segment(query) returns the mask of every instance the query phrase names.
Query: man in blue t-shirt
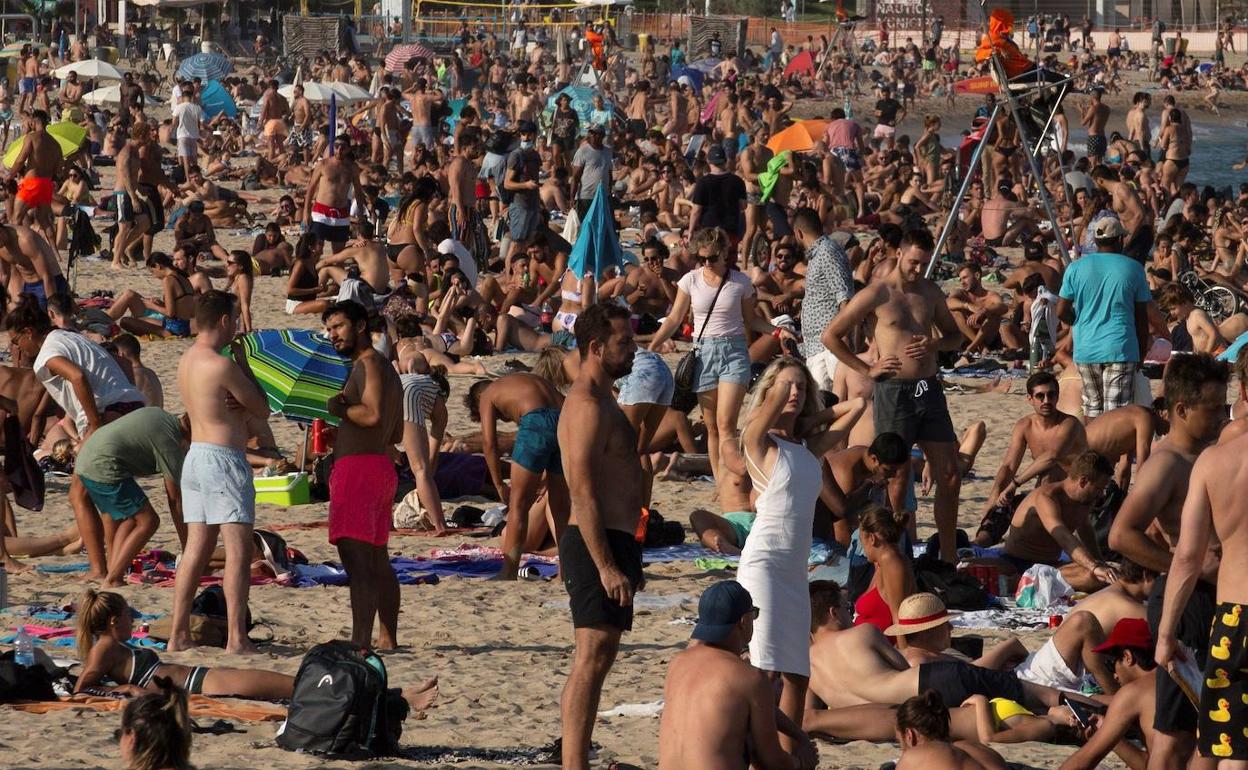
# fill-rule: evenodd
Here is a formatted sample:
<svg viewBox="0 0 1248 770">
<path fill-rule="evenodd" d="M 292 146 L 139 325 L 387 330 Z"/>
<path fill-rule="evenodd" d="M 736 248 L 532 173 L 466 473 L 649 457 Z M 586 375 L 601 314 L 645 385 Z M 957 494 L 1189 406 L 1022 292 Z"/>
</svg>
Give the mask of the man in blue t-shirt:
<svg viewBox="0 0 1248 770">
<path fill-rule="evenodd" d="M 1068 267 L 1063 277 L 1058 308 L 1060 319 L 1073 326 L 1073 357 L 1082 381 L 1082 400 L 1085 422 L 1109 410 L 1133 403 L 1135 375 L 1148 342 L 1147 306 L 1151 298 L 1144 269 L 1140 263 L 1120 253 L 1125 231 L 1117 218 L 1106 217 L 1095 224 L 1093 234 L 1098 251 L 1083 257 Z"/>
</svg>

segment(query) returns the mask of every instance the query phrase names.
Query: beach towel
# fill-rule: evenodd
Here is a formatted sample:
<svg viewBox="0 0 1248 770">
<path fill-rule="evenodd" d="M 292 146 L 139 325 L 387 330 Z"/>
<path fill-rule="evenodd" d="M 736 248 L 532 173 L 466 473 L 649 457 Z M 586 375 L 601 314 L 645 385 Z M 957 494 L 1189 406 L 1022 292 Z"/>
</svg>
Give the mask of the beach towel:
<svg viewBox="0 0 1248 770">
<path fill-rule="evenodd" d="M 27 439 L 17 415 L 11 414 L 4 419 L 4 465 L 6 476 L 13 491 L 15 503 L 25 509 L 35 511 L 43 510 L 45 496 L 45 482 L 43 474 L 32 454 L 33 450 Z"/>
<path fill-rule="evenodd" d="M 761 199 L 764 203 L 769 200 L 779 179 L 781 169 L 788 163 L 791 152 L 786 150 L 777 154 L 768 162 L 767 167 L 758 177 L 761 193 Z"/>
<path fill-rule="evenodd" d="M 189 700 L 189 713 L 194 718 L 209 717 L 213 718 L 255 722 L 284 720 L 287 711 L 283 706 L 213 698 L 201 695 L 190 695 Z M 121 711 L 129 699 L 86 695 L 81 694 L 50 701 L 31 701 L 8 704 L 14 710 L 38 714 L 74 709 L 83 709 L 104 712 Z"/>
</svg>

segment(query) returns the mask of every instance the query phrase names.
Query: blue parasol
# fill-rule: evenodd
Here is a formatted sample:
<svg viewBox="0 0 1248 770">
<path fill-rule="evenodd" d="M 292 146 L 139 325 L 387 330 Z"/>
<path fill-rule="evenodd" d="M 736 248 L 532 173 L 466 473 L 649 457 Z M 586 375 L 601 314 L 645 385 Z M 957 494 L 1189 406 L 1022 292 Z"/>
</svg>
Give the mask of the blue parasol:
<svg viewBox="0 0 1248 770">
<path fill-rule="evenodd" d="M 232 119 L 237 117 L 238 110 L 233 98 L 219 81 L 211 80 L 205 84 L 200 95 L 199 100 L 206 118 L 211 119 L 224 112 L 227 117 Z"/>
<path fill-rule="evenodd" d="M 328 113 L 328 122 L 330 134 L 329 151 L 331 157 L 334 153 L 334 140 L 337 134 L 337 99 L 336 94 L 331 94 L 330 99 Z"/>
<path fill-rule="evenodd" d="M 232 64 L 226 56 L 218 53 L 201 53 L 194 54 L 182 61 L 176 72 L 178 79 L 191 80 L 198 77 L 205 81 L 222 79 L 226 75 L 233 71 Z"/>
<path fill-rule="evenodd" d="M 230 351 L 231 355 L 241 355 L 266 396 L 271 411 L 298 422 L 309 422 L 319 417 L 336 426 L 338 419 L 328 414 L 326 402 L 340 391 L 350 373 L 352 362 L 338 354 L 323 334 L 304 329 L 270 329 L 244 334 Z"/>
<path fill-rule="evenodd" d="M 614 225 L 607 185 L 600 185 L 581 225 L 577 239 L 569 257 L 569 268 L 577 277 L 582 277 L 592 271 L 597 282 L 610 267 L 621 268 L 625 260 Z"/>
</svg>

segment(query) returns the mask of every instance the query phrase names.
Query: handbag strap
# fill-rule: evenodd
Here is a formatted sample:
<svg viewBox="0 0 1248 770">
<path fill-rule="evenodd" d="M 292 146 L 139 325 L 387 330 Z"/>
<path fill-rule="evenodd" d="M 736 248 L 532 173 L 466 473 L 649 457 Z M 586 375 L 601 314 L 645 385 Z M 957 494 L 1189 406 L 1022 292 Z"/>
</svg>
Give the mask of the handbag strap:
<svg viewBox="0 0 1248 770">
<path fill-rule="evenodd" d="M 721 280 L 721 284 L 714 296 L 701 329 L 695 342 L 699 343 L 703 337 L 707 326 L 721 292 L 730 280 L 733 268 L 729 267 L 728 270 Z"/>
</svg>

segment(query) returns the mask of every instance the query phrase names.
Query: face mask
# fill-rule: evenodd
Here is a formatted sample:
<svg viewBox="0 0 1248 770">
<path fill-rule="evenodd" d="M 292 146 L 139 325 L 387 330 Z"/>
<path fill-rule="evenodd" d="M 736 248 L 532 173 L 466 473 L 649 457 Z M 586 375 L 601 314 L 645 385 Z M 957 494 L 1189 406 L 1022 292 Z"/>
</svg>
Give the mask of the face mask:
<svg viewBox="0 0 1248 770">
<path fill-rule="evenodd" d="M 535 146 L 535 142 L 531 140 L 522 140 L 520 143 L 520 147 L 523 149 L 531 149 Z"/>
</svg>

